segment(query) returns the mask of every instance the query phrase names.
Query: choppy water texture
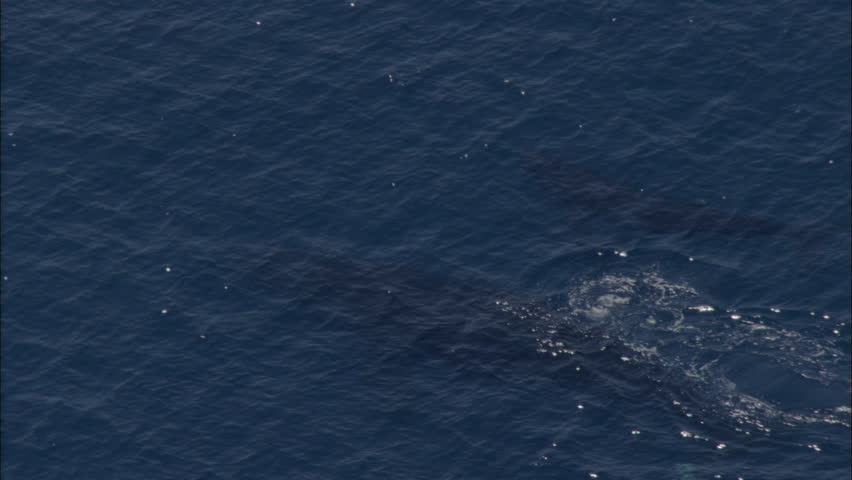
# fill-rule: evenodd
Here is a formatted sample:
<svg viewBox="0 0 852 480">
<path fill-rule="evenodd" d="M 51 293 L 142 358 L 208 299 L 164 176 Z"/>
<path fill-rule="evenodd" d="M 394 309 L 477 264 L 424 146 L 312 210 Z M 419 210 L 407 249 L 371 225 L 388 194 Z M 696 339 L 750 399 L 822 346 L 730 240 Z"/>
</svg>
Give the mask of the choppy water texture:
<svg viewBox="0 0 852 480">
<path fill-rule="evenodd" d="M 522 478 L 675 479 L 836 479 L 850 476 L 850 133 L 850 2 L 713 3 L 524 1 L 356 2 L 2 2 L 2 475 L 10 479 Z"/>
</svg>

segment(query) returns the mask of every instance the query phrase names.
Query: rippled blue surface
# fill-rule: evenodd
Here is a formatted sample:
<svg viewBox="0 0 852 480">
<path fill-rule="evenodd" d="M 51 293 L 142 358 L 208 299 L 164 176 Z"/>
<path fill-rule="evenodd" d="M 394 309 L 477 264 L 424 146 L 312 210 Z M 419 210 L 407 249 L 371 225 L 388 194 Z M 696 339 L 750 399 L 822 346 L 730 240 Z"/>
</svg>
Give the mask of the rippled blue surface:
<svg viewBox="0 0 852 480">
<path fill-rule="evenodd" d="M 4 2 L 2 20 L 2 475 L 8 479 L 525 478 L 674 479 L 839 479 L 850 475 L 850 6 L 848 2 L 715 3 L 503 1 L 254 3 L 250 2 Z"/>
</svg>

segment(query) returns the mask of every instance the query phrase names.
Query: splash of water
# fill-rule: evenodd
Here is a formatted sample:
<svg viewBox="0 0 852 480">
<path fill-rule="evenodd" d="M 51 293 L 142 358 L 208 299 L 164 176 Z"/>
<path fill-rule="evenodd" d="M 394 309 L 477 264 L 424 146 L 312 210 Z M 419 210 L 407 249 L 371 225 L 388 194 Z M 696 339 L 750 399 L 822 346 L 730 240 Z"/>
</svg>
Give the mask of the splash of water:
<svg viewBox="0 0 852 480">
<path fill-rule="evenodd" d="M 536 324 L 539 351 L 549 356 L 572 355 L 617 348 L 621 360 L 650 367 L 641 370 L 654 382 L 678 382 L 689 398 L 674 398 L 672 404 L 686 412 L 698 411 L 721 415 L 740 431 L 771 432 L 774 427 L 818 423 L 851 426 L 848 402 L 848 355 L 830 341 L 814 338 L 785 327 L 785 321 L 808 312 L 781 312 L 775 308 L 736 310 L 713 305 L 688 283 L 668 280 L 654 268 L 640 273 L 607 272 L 576 279 L 566 288 L 565 293 L 531 305 L 517 306 L 502 301 L 502 309 Z M 793 391 L 808 392 L 797 395 Z"/>
</svg>

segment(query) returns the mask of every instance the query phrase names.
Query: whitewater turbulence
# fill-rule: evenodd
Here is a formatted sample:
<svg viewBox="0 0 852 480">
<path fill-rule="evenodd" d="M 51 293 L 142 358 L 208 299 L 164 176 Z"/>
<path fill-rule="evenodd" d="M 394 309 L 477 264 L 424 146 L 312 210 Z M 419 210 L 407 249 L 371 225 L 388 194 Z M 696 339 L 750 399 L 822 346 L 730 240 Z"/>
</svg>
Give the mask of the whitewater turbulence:
<svg viewBox="0 0 852 480">
<path fill-rule="evenodd" d="M 811 312 L 785 312 L 772 308 L 733 309 L 713 305 L 689 284 L 667 280 L 654 267 L 642 273 L 610 271 L 575 279 L 562 294 L 532 304 L 514 305 L 507 301 L 500 301 L 502 309 L 535 324 L 539 352 L 550 357 L 569 355 L 581 361 L 606 350 L 616 352 L 614 357 L 637 368 L 650 381 L 678 385 L 672 392 L 689 392 L 685 395 L 674 394 L 671 403 L 692 418 L 694 412 L 720 416 L 738 431 L 750 434 L 754 431 L 769 433 L 776 426 L 793 426 L 809 423 L 837 424 L 850 427 L 848 358 L 837 345 L 784 328 L 784 324 L 798 316 L 812 316 Z M 790 390 L 802 392 L 800 396 L 790 398 Z M 747 391 L 739 385 L 756 385 Z"/>
</svg>

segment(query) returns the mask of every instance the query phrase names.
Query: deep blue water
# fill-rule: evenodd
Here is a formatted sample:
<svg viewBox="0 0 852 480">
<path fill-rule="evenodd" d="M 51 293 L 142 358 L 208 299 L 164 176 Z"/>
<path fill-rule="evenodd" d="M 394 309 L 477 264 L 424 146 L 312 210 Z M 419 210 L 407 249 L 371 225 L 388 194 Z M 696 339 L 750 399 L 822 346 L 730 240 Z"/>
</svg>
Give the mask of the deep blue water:
<svg viewBox="0 0 852 480">
<path fill-rule="evenodd" d="M 373 479 L 837 479 L 850 477 L 850 310 L 850 134 L 850 2 L 605 2 L 509 1 L 129 2 L 21 2 L 2 2 L 2 473 L 4 479 Z"/>
</svg>

